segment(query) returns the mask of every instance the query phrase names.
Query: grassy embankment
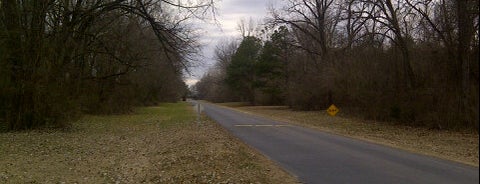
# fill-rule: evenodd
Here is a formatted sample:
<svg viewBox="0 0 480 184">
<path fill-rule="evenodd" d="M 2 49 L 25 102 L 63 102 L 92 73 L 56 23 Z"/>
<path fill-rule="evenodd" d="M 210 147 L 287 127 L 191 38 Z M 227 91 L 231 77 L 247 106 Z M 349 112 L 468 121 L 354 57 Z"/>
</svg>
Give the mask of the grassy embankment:
<svg viewBox="0 0 480 184">
<path fill-rule="evenodd" d="M 203 117 L 200 125 L 195 124 L 195 115 L 191 107 L 187 103 L 163 104 L 157 107 L 139 108 L 135 113 L 128 115 L 94 116 L 87 116 L 74 123 L 69 131 L 55 130 L 42 130 L 6 133 L 0 133 L 0 183 L 152 183 L 293 183 L 297 181 L 270 161 L 229 135 L 225 130 L 215 123 Z"/>
<path fill-rule="evenodd" d="M 385 122 L 379 122 L 369 121 L 348 117 L 342 117 L 341 113 L 335 117 L 331 117 L 324 111 L 293 111 L 284 106 L 247 106 L 242 103 L 221 103 L 220 105 L 237 109 L 244 112 L 267 117 L 281 121 L 312 128 L 318 129 L 324 131 L 377 143 L 410 151 L 455 161 L 479 167 L 479 136 L 477 132 L 465 132 L 441 130 L 435 130 L 417 127 L 412 127 Z"/>
</svg>

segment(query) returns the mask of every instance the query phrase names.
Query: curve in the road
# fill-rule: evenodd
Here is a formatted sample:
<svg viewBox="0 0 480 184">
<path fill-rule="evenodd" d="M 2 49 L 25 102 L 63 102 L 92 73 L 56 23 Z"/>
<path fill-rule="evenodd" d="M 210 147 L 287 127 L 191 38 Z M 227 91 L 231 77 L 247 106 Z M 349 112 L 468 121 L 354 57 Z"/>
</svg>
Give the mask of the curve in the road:
<svg viewBox="0 0 480 184">
<path fill-rule="evenodd" d="M 283 167 L 288 171 L 298 177 L 301 182 L 306 183 L 359 183 L 378 184 L 393 183 L 446 184 L 479 183 L 479 168 L 441 159 L 430 157 L 350 138 L 340 136 L 276 121 L 240 112 L 210 104 L 203 103 L 205 113 L 211 118 L 224 127 L 237 137 Z"/>
</svg>

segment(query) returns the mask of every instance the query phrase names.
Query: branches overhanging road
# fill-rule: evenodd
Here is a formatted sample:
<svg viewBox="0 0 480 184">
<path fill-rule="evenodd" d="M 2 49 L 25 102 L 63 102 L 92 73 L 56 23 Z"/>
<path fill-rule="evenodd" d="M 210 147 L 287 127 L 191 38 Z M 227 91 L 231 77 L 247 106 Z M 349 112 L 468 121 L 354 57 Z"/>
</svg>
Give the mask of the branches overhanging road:
<svg viewBox="0 0 480 184">
<path fill-rule="evenodd" d="M 479 183 L 479 168 L 408 152 L 388 147 L 305 128 L 239 112 L 214 105 L 203 103 L 205 114 L 220 124 L 235 136 L 259 151 L 297 177 L 304 183 L 422 183 Z"/>
</svg>

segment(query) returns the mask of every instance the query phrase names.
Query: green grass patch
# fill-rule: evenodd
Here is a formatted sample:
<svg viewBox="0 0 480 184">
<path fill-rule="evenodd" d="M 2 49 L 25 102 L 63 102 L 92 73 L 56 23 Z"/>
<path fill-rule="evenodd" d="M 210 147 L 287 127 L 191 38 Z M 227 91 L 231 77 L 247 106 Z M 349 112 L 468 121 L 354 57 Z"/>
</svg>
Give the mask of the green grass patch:
<svg viewBox="0 0 480 184">
<path fill-rule="evenodd" d="M 148 125 L 153 125 L 162 128 L 166 128 L 174 126 L 184 126 L 193 122 L 195 115 L 193 111 L 187 103 L 181 102 L 179 103 L 166 103 L 158 106 L 137 108 L 132 114 L 118 115 L 108 115 L 104 116 L 94 115 L 89 115 L 74 123 L 76 127 L 84 130 L 105 131 L 109 129 L 113 131 L 123 129 L 126 127 L 140 127 Z"/>
</svg>

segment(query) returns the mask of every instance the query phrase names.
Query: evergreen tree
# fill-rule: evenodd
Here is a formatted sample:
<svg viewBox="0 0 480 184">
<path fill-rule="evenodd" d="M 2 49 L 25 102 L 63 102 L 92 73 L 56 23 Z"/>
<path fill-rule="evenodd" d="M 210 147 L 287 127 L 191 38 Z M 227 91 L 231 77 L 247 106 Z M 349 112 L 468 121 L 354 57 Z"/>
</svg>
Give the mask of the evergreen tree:
<svg viewBox="0 0 480 184">
<path fill-rule="evenodd" d="M 244 98 L 243 100 L 248 102 L 255 103 L 255 85 L 256 81 L 255 68 L 255 64 L 257 61 L 261 47 L 262 47 L 260 40 L 258 38 L 251 36 L 245 36 L 236 52 L 232 57 L 231 64 L 227 68 L 227 73 L 226 82 L 229 87 L 235 91 Z"/>
</svg>

